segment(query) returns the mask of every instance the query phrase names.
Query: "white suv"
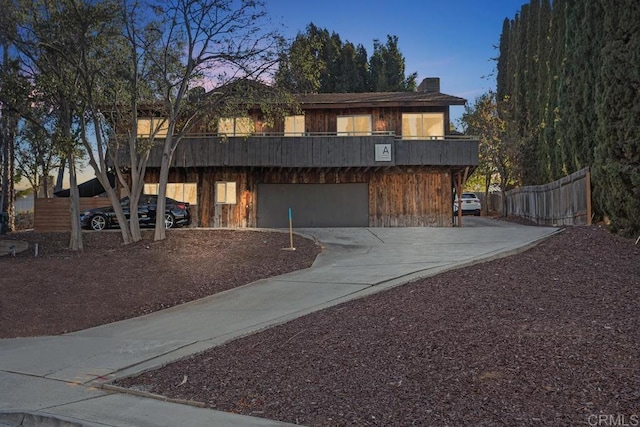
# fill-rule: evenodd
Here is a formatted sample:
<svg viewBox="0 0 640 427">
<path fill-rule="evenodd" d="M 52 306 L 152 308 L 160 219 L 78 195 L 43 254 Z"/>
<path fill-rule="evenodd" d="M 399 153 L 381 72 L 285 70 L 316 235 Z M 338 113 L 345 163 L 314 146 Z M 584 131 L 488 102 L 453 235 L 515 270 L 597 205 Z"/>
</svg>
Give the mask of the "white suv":
<svg viewBox="0 0 640 427">
<path fill-rule="evenodd" d="M 481 212 L 481 203 L 474 193 L 462 193 L 462 211 L 463 215 L 472 214 L 476 216 L 480 216 Z M 458 209 L 458 199 L 456 195 L 453 206 L 454 213 L 457 213 Z"/>
</svg>

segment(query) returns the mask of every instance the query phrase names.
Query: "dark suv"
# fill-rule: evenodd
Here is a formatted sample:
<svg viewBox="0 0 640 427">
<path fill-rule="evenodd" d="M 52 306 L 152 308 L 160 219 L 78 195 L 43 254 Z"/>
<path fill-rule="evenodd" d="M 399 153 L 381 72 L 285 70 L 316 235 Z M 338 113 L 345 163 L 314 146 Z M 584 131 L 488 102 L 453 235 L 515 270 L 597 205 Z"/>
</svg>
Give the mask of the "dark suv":
<svg viewBox="0 0 640 427">
<path fill-rule="evenodd" d="M 82 227 L 95 230 L 102 230 L 113 226 L 117 226 L 118 222 L 112 206 L 91 209 L 83 212 L 80 217 Z M 189 225 L 191 221 L 189 209 L 189 203 L 184 202 L 180 202 L 170 198 L 166 198 L 166 206 L 164 215 L 166 228 L 170 228 Z M 157 195 L 141 195 L 138 207 L 138 217 L 140 225 L 155 226 L 157 207 Z M 120 201 L 122 207 L 126 218 L 130 219 L 130 201 L 128 197 L 124 197 Z"/>
</svg>

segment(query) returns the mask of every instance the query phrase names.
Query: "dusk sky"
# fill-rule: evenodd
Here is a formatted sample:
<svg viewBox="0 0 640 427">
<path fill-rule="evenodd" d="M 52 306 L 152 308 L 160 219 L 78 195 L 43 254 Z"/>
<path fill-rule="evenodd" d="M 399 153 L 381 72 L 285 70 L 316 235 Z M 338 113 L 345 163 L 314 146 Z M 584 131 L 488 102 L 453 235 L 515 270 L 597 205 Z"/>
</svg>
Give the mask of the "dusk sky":
<svg viewBox="0 0 640 427">
<path fill-rule="evenodd" d="M 373 51 L 373 40 L 378 39 L 385 44 L 387 35 L 398 36 L 400 50 L 406 60 L 406 75 L 417 71 L 419 83 L 424 77 L 440 77 L 442 92 L 448 94 L 465 98 L 470 102 L 483 93 L 495 88 L 495 62 L 490 59 L 497 56 L 497 48 L 504 18 L 512 19 L 527 0 L 397 0 L 393 1 L 337 0 L 307 1 L 293 0 L 265 0 L 270 18 L 275 22 L 283 24 L 285 37 L 292 38 L 299 32 L 303 32 L 308 24 L 312 22 L 317 26 L 339 34 L 343 42 L 348 40 L 355 45 L 362 44 L 370 57 Z M 455 123 L 464 111 L 463 107 L 451 107 L 452 119 Z"/>
</svg>

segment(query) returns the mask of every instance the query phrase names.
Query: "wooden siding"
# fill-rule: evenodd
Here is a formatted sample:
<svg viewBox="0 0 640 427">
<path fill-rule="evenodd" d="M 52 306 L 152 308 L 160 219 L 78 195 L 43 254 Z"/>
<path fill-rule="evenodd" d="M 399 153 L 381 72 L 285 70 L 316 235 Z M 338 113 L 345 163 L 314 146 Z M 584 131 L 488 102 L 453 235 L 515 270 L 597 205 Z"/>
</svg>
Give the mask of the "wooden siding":
<svg viewBox="0 0 640 427">
<path fill-rule="evenodd" d="M 373 175 L 369 184 L 370 197 L 369 202 L 370 222 L 369 226 L 373 227 L 434 226 L 450 226 L 452 222 L 452 205 L 451 178 L 447 170 L 433 170 L 428 172 L 414 173 L 405 173 L 401 170 L 393 170 Z"/>
<path fill-rule="evenodd" d="M 172 171 L 169 178 L 170 182 L 189 181 L 198 183 L 198 207 L 199 227 L 257 227 L 257 187 L 259 183 L 308 183 L 312 184 L 333 183 L 369 183 L 369 226 L 399 227 L 410 226 L 452 226 L 452 216 L 451 176 L 449 168 L 416 168 L 399 167 L 378 169 L 356 168 L 348 170 L 335 169 L 219 168 L 200 168 L 178 169 Z M 214 201 L 215 183 L 219 181 L 236 182 L 237 204 L 231 205 L 216 205 Z M 148 169 L 145 182 L 157 182 L 159 170 L 155 169 Z"/>
<path fill-rule="evenodd" d="M 474 140 L 462 140 L 395 140 L 394 146 L 395 156 L 395 164 L 399 166 L 418 166 L 422 165 L 429 166 L 477 166 L 479 161 L 478 150 L 478 142 Z"/>
<path fill-rule="evenodd" d="M 350 136 L 346 137 L 328 136 L 313 136 L 311 137 L 231 137 L 226 139 L 217 137 L 199 138 L 188 138 L 182 141 L 175 150 L 172 160 L 172 167 L 180 168 L 218 166 L 231 167 L 270 167 L 301 168 L 396 166 L 474 166 L 478 164 L 478 142 L 474 140 L 462 139 L 432 140 L 400 140 L 390 136 Z M 389 144 L 392 148 L 392 160 L 388 162 L 375 162 L 375 148 L 376 144 Z M 159 167 L 162 157 L 161 147 L 154 147 L 148 161 L 148 167 Z M 129 157 L 124 155 L 123 161 Z"/>
<path fill-rule="evenodd" d="M 448 107 L 438 107 L 398 106 L 396 107 L 369 107 L 330 109 L 308 109 L 303 112 L 305 119 L 305 131 L 311 133 L 337 133 L 337 117 L 343 115 L 368 114 L 372 116 L 373 131 L 391 132 L 398 136 L 402 136 L 402 113 L 429 112 L 444 113 L 445 134 L 449 133 L 450 114 Z M 251 111 L 248 115 L 254 123 L 256 133 L 268 132 L 273 133 L 284 133 L 284 119 L 277 120 L 271 125 L 267 125 L 259 112 Z M 214 134 L 218 132 L 216 121 L 195 126 L 192 134 Z"/>
<path fill-rule="evenodd" d="M 450 117 L 448 108 L 428 107 L 416 107 L 366 108 L 361 108 L 327 109 L 305 111 L 305 128 L 306 132 L 315 133 L 335 133 L 337 130 L 337 117 L 343 115 L 368 114 L 372 116 L 372 130 L 375 132 L 390 132 L 398 136 L 402 136 L 402 114 L 416 112 L 436 112 L 444 114 L 445 133 L 449 133 L 449 123 Z"/>
<path fill-rule="evenodd" d="M 71 231 L 70 206 L 70 198 L 36 198 L 34 206 L 34 229 L 38 232 L 62 232 Z M 92 198 L 80 198 L 80 212 L 85 210 L 99 207 L 110 206 L 109 198 L 97 197 Z"/>
</svg>

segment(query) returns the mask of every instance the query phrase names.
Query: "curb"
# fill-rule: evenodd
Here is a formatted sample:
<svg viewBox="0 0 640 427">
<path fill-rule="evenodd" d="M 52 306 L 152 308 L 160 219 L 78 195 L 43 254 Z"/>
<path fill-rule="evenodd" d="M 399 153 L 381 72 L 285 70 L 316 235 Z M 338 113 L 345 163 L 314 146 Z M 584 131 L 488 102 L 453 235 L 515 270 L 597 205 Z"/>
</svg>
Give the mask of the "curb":
<svg viewBox="0 0 640 427">
<path fill-rule="evenodd" d="M 47 413 L 35 411 L 25 411 L 23 412 L 0 412 L 0 427 L 104 427 L 104 425 L 95 424 L 91 422 L 59 416 L 55 416 Z"/>
</svg>

